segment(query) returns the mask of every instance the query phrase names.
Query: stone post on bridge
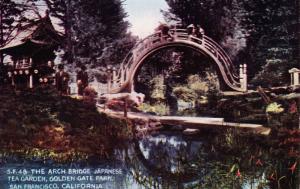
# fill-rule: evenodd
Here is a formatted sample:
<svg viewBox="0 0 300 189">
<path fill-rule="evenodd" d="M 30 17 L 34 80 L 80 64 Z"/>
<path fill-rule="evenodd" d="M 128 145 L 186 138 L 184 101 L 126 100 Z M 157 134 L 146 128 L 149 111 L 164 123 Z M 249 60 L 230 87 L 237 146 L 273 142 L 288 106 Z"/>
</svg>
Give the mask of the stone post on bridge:
<svg viewBox="0 0 300 189">
<path fill-rule="evenodd" d="M 125 70 L 123 69 L 121 69 L 121 84 L 125 82 Z"/>
<path fill-rule="evenodd" d="M 129 78 L 130 78 L 130 71 L 127 67 L 126 70 L 126 76 L 124 81 L 128 80 L 126 79 Z"/>
<path fill-rule="evenodd" d="M 299 76 L 300 70 L 296 68 L 293 68 L 289 70 L 289 72 L 291 75 L 291 86 L 294 87 L 299 86 L 300 84 L 299 80 Z"/>
<path fill-rule="evenodd" d="M 108 66 L 107 69 L 107 89 L 108 93 L 110 93 L 112 86 L 111 87 L 112 81 L 112 70 L 111 66 Z"/>
<path fill-rule="evenodd" d="M 112 87 L 115 87 L 117 83 L 117 72 L 115 67 L 113 67 L 112 70 Z"/>
<path fill-rule="evenodd" d="M 240 72 L 239 70 L 240 74 L 239 72 L 240 78 L 241 87 L 243 91 L 243 92 L 247 92 L 247 66 L 246 64 L 242 64 L 241 66 L 240 64 Z"/>
</svg>

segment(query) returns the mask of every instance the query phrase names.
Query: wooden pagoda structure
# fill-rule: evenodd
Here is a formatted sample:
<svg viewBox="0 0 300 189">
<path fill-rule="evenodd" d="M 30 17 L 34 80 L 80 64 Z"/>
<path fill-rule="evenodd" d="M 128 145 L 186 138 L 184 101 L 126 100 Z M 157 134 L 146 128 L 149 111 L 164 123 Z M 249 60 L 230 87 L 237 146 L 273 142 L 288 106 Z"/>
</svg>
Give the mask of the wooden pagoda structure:
<svg viewBox="0 0 300 189">
<path fill-rule="evenodd" d="M 45 17 L 26 25 L 17 27 L 13 32 L 12 36 L 4 46 L 0 47 L 0 52 L 6 55 L 10 55 L 12 62 L 8 67 L 7 76 L 11 82 L 11 84 L 19 88 L 28 88 L 26 87 L 32 88 L 36 85 L 43 83 L 48 83 L 51 81 L 50 77 L 55 71 L 53 68 L 53 62 L 55 58 L 54 50 L 57 49 L 63 39 L 61 34 L 54 28 L 48 14 Z"/>
</svg>

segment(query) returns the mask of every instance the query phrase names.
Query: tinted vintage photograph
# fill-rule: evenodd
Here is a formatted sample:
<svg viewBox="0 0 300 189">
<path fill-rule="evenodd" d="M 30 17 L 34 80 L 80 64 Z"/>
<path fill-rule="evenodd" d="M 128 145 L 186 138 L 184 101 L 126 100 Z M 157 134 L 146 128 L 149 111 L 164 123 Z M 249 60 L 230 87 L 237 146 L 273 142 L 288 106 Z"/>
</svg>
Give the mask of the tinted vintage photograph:
<svg viewBox="0 0 300 189">
<path fill-rule="evenodd" d="M 300 1 L 296 0 L 0 0 L 0 189 L 300 189 L 300 77 Z"/>
</svg>

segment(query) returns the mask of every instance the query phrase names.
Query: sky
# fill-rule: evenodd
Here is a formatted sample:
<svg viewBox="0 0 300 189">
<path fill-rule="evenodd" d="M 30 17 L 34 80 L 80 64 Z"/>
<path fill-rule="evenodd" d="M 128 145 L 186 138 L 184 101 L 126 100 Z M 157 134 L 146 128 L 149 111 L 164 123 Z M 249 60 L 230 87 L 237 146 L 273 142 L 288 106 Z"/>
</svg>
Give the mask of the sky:
<svg viewBox="0 0 300 189">
<path fill-rule="evenodd" d="M 163 16 L 161 12 L 161 10 L 167 10 L 168 6 L 165 0 L 124 0 L 123 4 L 126 14 L 127 12 L 128 17 L 125 19 L 130 22 L 131 26 L 129 29 L 133 34 L 138 36 L 141 38 L 143 38 L 153 33 L 154 29 L 160 24 L 158 23 L 163 23 L 165 22 Z M 42 1 L 38 1 L 37 5 L 39 6 L 39 11 L 42 16 L 44 16 L 46 8 L 46 4 Z M 57 23 L 59 23 L 58 19 L 52 18 L 54 25 L 57 30 L 62 31 L 62 28 L 58 27 Z M 25 0 L 23 0 L 14 0 L 17 2 L 21 2 Z"/>
<path fill-rule="evenodd" d="M 160 24 L 158 23 L 163 23 L 165 22 L 161 12 L 159 11 L 163 10 L 167 10 L 168 6 L 165 0 L 125 0 L 123 4 L 125 10 L 129 16 L 125 19 L 130 22 L 131 25 L 130 30 L 133 34 L 138 36 L 141 38 L 143 38 L 153 33 L 154 29 Z M 39 7 L 40 9 L 41 14 L 44 15 L 45 10 L 43 8 L 45 7 Z M 53 20 L 55 25 L 56 24 L 57 20 Z M 56 28 L 57 29 L 61 30 L 62 29 Z"/>
<path fill-rule="evenodd" d="M 133 34 L 138 36 L 141 38 L 143 38 L 153 33 L 154 29 L 158 26 L 160 22 L 164 24 L 164 20 L 162 14 L 159 10 L 166 10 L 168 9 L 168 5 L 166 4 L 165 0 L 127 0 L 124 2 L 124 6 L 126 13 L 127 11 L 128 16 L 127 20 L 131 23 L 131 27 L 130 30 Z"/>
</svg>

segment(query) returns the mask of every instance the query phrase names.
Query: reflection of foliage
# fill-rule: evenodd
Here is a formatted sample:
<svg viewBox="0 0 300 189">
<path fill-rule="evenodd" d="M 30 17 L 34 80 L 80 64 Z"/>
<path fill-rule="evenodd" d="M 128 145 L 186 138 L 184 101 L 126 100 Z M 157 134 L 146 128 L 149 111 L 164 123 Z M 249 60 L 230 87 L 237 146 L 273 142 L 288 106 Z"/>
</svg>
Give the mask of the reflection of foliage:
<svg viewBox="0 0 300 189">
<path fill-rule="evenodd" d="M 139 144 L 143 146 L 144 149 L 150 150 L 147 156 L 139 149 L 143 148 L 136 148 L 136 147 L 140 145 L 136 143 L 134 152 L 131 156 L 128 157 L 127 162 L 132 169 L 133 175 L 137 182 L 142 185 L 148 188 L 183 188 L 183 184 L 187 181 L 192 180 L 194 174 L 194 170 L 187 167 L 186 163 L 194 157 L 190 157 L 186 147 L 182 144 L 175 145 L 169 142 L 163 139 L 159 140 L 150 142 L 144 140 Z"/>
<path fill-rule="evenodd" d="M 184 140 L 178 137 L 174 138 L 171 136 L 160 136 L 158 141 L 154 140 L 144 139 L 142 143 L 143 149 L 146 149 L 148 155 L 142 164 L 139 158 L 130 163 L 135 165 L 135 170 L 139 172 L 139 178 L 143 181 L 147 180 L 148 186 L 150 181 L 156 184 L 150 185 L 165 188 L 187 188 L 192 189 L 196 188 L 215 189 L 217 188 L 240 189 L 246 186 L 261 189 L 273 188 L 280 189 L 296 189 L 299 184 L 299 172 L 295 171 L 299 169 L 299 143 L 288 143 L 286 138 L 299 136 L 300 132 L 292 131 L 292 135 L 287 132 L 280 131 L 274 136 L 265 137 L 256 135 L 249 133 L 240 132 L 236 130 L 230 130 L 219 134 L 206 134 L 197 141 L 186 139 Z M 196 174 L 188 178 L 183 177 L 189 173 Z M 172 172 L 175 174 L 170 178 Z"/>
<path fill-rule="evenodd" d="M 294 148 L 298 145 L 296 143 L 292 144 L 289 148 L 285 148 L 279 147 L 281 139 L 277 138 L 265 138 L 257 136 L 246 134 L 247 135 L 234 131 L 229 131 L 222 135 L 216 137 L 216 141 L 214 143 L 215 154 L 218 159 L 217 161 L 227 162 L 230 156 L 233 158 L 229 164 L 238 163 L 245 183 L 246 179 L 251 184 L 251 180 L 255 180 L 256 183 L 260 183 L 261 186 L 266 185 L 266 183 L 271 184 L 270 182 L 283 183 L 291 182 L 295 184 L 297 181 L 295 175 L 291 175 L 287 168 L 291 162 L 295 161 L 294 157 L 289 155 L 289 156 L 283 155 L 288 153 L 289 150 Z M 269 180 L 272 175 L 276 174 L 276 178 Z M 288 184 L 287 188 L 293 188 L 292 184 Z M 277 182 L 283 175 L 285 179 Z"/>
<path fill-rule="evenodd" d="M 227 167 L 228 169 L 228 167 L 220 162 L 212 162 L 214 163 L 209 163 L 206 165 L 209 170 L 207 174 L 205 175 L 203 179 L 203 183 L 200 184 L 201 188 L 210 189 L 220 188 L 233 189 L 237 189 L 241 187 L 242 181 L 242 180 L 235 175 L 233 174 L 228 174 Z"/>
<path fill-rule="evenodd" d="M 235 136 L 233 130 L 227 130 L 225 133 L 225 137 L 226 145 L 230 147 L 233 147 L 234 146 L 235 138 L 234 139 Z"/>
</svg>

